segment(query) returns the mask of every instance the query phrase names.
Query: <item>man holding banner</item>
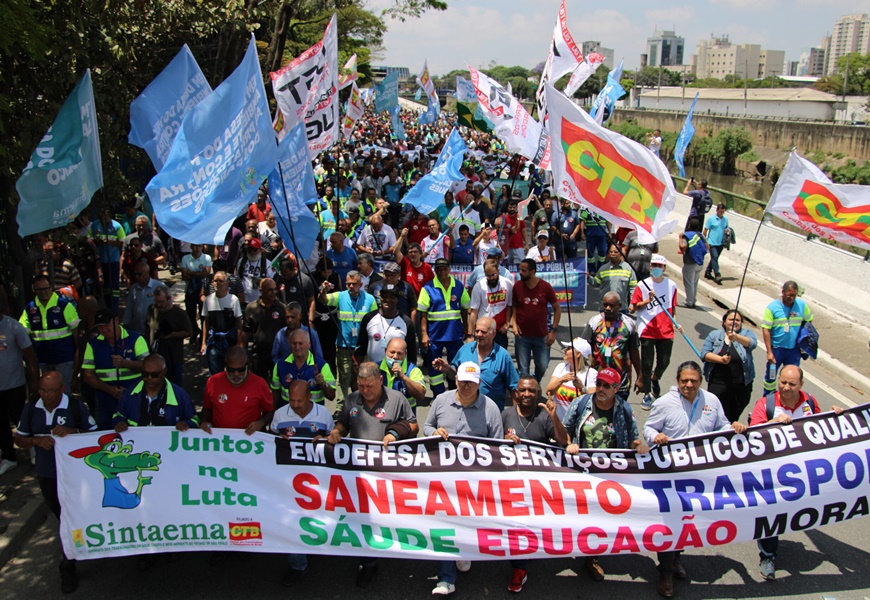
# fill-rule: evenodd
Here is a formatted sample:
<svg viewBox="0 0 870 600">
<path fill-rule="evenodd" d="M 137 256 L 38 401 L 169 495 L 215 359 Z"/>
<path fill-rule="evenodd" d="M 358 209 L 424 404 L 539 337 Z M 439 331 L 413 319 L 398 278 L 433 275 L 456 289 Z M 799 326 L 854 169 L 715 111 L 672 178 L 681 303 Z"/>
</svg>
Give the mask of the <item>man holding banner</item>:
<svg viewBox="0 0 870 600">
<path fill-rule="evenodd" d="M 719 400 L 716 396 L 701 389 L 702 371 L 700 365 L 693 361 L 686 361 L 680 365 L 677 371 L 677 385 L 655 403 L 644 426 L 643 434 L 647 444 L 662 446 L 676 439 L 732 429 L 739 434 L 745 433 L 747 425 L 737 421 L 729 423 Z M 657 585 L 658 594 L 668 599 L 674 595 L 673 578 L 687 580 L 687 574 L 680 561 L 681 551 L 658 552 L 660 578 Z"/>
</svg>

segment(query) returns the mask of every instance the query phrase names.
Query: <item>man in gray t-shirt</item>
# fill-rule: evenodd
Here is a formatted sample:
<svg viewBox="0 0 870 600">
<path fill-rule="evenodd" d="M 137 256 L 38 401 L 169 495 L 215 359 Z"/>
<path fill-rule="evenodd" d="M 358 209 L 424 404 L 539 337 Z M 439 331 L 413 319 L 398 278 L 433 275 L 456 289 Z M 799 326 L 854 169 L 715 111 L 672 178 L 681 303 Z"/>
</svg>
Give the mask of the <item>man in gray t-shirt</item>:
<svg viewBox="0 0 870 600">
<path fill-rule="evenodd" d="M 30 337 L 22 324 L 5 314 L 5 298 L 0 294 L 0 450 L 2 454 L 0 461 L 0 476 L 18 465 L 9 422 L 17 422 L 27 397 L 27 382 L 35 399 L 39 376 L 37 356 Z"/>
<path fill-rule="evenodd" d="M 416 437 L 419 430 L 415 416 L 407 400 L 400 392 L 384 387 L 379 366 L 373 362 L 364 362 L 359 366 L 357 379 L 358 390 L 348 396 L 327 439 L 330 444 L 339 443 L 344 436 L 362 440 L 383 441 L 386 447 L 388 443 Z M 378 571 L 377 559 L 360 556 L 360 569 L 356 580 L 357 587 L 367 588 Z"/>
<path fill-rule="evenodd" d="M 439 436 L 446 440 L 452 435 L 463 435 L 499 439 L 504 437 L 501 415 L 498 407 L 494 401 L 479 392 L 480 382 L 480 366 L 470 361 L 459 365 L 456 374 L 457 389 L 442 393 L 433 400 L 424 428 L 424 436 Z M 432 593 L 436 595 L 447 595 L 454 593 L 458 570 L 467 571 L 470 567 L 470 561 L 439 561 L 438 582 Z"/>
</svg>

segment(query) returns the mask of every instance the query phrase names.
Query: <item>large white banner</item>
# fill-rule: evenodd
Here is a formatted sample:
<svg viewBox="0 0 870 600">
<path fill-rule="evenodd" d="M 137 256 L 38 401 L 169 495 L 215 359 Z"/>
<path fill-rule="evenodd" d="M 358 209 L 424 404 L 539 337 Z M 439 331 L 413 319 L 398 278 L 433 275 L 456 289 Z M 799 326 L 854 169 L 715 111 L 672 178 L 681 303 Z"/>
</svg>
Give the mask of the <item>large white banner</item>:
<svg viewBox="0 0 870 600">
<path fill-rule="evenodd" d="M 479 104 L 485 117 L 493 123 L 495 135 L 504 142 L 507 149 L 511 152 L 518 153 L 536 164 L 543 169 L 549 169 L 550 161 L 550 139 L 546 129 L 532 117 L 519 101 L 506 90 L 501 84 L 470 66 L 471 82 L 475 88 Z"/>
<path fill-rule="evenodd" d="M 312 158 L 340 141 L 340 122 L 338 92 L 338 76 L 337 21 L 334 13 L 325 31 L 323 39 L 278 71 L 271 73 L 273 88 L 278 107 L 275 126 L 281 140 L 301 119 L 305 121 L 310 154 Z"/>
<path fill-rule="evenodd" d="M 769 202 L 766 211 L 798 227 L 804 231 L 818 236 L 823 239 L 839 242 L 870 250 L 870 186 L 835 184 L 815 165 L 792 151 Z"/>
<path fill-rule="evenodd" d="M 832 412 L 797 420 L 788 425 L 765 425 L 737 435 L 731 430 L 676 441 L 642 456 L 626 450 L 589 450 L 573 456 L 556 447 L 471 438 L 428 438 L 392 444 L 346 440 L 338 445 L 228 430 L 178 432 L 171 428 L 132 428 L 122 434 L 94 433 L 57 438 L 55 447 L 62 509 L 61 536 L 67 557 L 83 559 L 166 551 L 226 550 L 439 559 L 511 559 L 666 551 L 727 544 L 800 531 L 867 515 L 870 510 L 870 406 L 864 405 L 835 416 Z"/>
</svg>

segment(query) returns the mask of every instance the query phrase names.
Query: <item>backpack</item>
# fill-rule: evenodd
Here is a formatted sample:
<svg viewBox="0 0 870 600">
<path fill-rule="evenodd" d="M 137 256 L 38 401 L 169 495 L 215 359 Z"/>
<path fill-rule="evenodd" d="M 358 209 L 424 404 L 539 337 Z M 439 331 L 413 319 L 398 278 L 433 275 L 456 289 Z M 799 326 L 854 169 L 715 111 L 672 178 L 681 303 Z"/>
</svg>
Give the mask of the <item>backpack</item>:
<svg viewBox="0 0 870 600">
<path fill-rule="evenodd" d="M 766 416 L 768 422 L 773 418 L 775 413 L 776 399 L 776 391 L 765 396 L 766 402 Z M 812 394 L 806 393 L 811 407 L 812 414 L 817 414 L 821 412 L 816 399 Z"/>
<path fill-rule="evenodd" d="M 713 203 L 712 198 L 707 190 L 703 189 L 699 190 L 702 194 L 701 198 L 697 199 L 697 214 L 707 214 L 711 209 Z"/>
</svg>

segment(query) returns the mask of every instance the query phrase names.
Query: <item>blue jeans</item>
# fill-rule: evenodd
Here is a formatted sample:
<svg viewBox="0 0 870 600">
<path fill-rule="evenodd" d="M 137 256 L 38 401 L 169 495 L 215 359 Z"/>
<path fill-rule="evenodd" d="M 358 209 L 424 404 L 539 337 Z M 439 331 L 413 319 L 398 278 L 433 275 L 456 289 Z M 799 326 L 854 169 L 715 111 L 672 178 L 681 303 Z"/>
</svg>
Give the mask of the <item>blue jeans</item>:
<svg viewBox="0 0 870 600">
<path fill-rule="evenodd" d="M 782 366 L 787 365 L 799 366 L 801 361 L 800 349 L 797 346 L 793 348 L 785 348 L 773 347 L 772 351 L 774 355 L 777 375 Z M 765 368 L 764 379 L 764 387 L 765 395 L 774 392 L 777 388 L 776 377 L 772 380 L 768 378 L 769 373 L 767 368 Z"/>
<path fill-rule="evenodd" d="M 225 366 L 225 357 L 228 347 L 228 342 L 225 336 L 214 336 L 207 342 L 206 349 L 206 356 L 210 375 L 214 375 L 223 371 Z"/>
<path fill-rule="evenodd" d="M 451 584 L 455 584 L 458 571 L 455 560 L 445 560 L 443 561 L 439 561 L 438 566 L 438 571 L 437 582 L 446 582 Z"/>
<path fill-rule="evenodd" d="M 530 362 L 533 355 L 535 364 L 535 369 L 534 376 L 540 382 L 543 378 L 546 372 L 550 358 L 550 349 L 546 344 L 546 337 L 515 336 L 515 350 L 521 377 L 530 375 Z"/>
<path fill-rule="evenodd" d="M 705 274 L 709 276 L 709 275 L 713 274 L 717 277 L 721 275 L 718 260 L 724 246 L 710 246 L 709 253 L 710 251 L 710 259 Z"/>
<path fill-rule="evenodd" d="M 462 344 L 462 340 L 456 341 L 445 341 L 439 342 L 431 341 L 426 355 L 424 360 L 424 364 L 427 368 L 427 373 L 429 377 L 430 387 L 433 393 L 434 398 L 445 391 L 445 380 L 443 374 L 432 366 L 433 360 L 438 357 L 442 357 L 449 363 L 452 361 Z"/>
</svg>

